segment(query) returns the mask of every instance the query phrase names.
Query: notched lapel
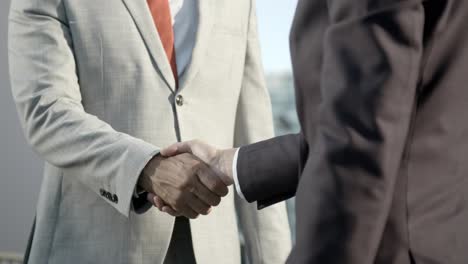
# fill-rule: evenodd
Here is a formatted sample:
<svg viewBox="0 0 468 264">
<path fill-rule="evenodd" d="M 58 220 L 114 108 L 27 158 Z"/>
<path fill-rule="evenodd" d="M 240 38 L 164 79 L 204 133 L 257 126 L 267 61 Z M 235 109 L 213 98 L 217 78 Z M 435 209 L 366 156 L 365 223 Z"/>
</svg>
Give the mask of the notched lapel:
<svg viewBox="0 0 468 264">
<path fill-rule="evenodd" d="M 192 55 L 191 61 L 184 75 L 180 79 L 179 86 L 179 90 L 185 89 L 195 77 L 198 72 L 205 57 L 206 52 L 209 47 L 210 38 L 212 31 L 214 20 L 214 8 L 216 4 L 216 0 L 198 0 L 198 5 L 199 23 L 195 42 L 194 49 Z"/>
<path fill-rule="evenodd" d="M 171 90 L 175 92 L 175 81 L 170 64 L 166 55 L 151 14 L 148 7 L 146 0 L 122 0 L 132 17 L 145 43 L 147 48 L 162 76 Z"/>
</svg>

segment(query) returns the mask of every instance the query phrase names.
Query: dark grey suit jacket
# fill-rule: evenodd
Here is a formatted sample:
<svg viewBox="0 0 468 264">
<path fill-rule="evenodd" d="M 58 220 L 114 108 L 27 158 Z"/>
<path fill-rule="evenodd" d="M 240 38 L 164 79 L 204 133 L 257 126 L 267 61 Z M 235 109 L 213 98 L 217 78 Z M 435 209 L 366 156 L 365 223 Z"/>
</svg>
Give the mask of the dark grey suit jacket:
<svg viewBox="0 0 468 264">
<path fill-rule="evenodd" d="M 238 175 L 242 191 L 249 201 L 258 201 L 261 208 L 295 195 L 297 199 L 297 242 L 288 263 L 332 264 L 464 264 L 468 263 L 468 124 L 465 115 L 468 111 L 468 1 L 456 0 L 300 0 L 291 36 L 291 47 L 296 86 L 298 113 L 302 129 L 301 135 L 289 135 L 241 148 L 238 163 Z"/>
</svg>

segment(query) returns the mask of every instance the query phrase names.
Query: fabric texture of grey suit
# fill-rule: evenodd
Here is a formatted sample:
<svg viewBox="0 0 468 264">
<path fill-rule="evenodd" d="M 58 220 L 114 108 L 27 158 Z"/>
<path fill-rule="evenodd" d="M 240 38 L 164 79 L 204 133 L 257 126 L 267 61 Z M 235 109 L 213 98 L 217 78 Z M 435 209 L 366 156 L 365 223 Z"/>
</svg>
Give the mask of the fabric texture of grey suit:
<svg viewBox="0 0 468 264">
<path fill-rule="evenodd" d="M 261 208 L 296 194 L 297 242 L 287 263 L 328 264 L 463 264 L 468 262 L 468 164 L 465 157 L 468 152 L 468 123 L 462 119 L 467 108 L 468 94 L 466 87 L 468 80 L 468 36 L 466 32 L 468 2 L 453 0 L 343 0 L 315 1 L 303 0 L 299 2 L 291 37 L 291 48 L 296 87 L 297 107 L 302 129 L 301 134 L 281 137 L 241 148 L 238 163 L 238 176 L 242 191 L 249 201 L 258 201 Z"/>
<path fill-rule="evenodd" d="M 46 161 L 44 177 L 38 202 L 37 215 L 29 255 L 29 263 L 162 263 L 168 248 L 174 225 L 174 218 L 153 209 L 141 214 L 136 214 L 131 202 L 136 180 L 148 161 L 163 147 L 178 141 L 199 138 L 221 147 L 230 147 L 251 143 L 273 136 L 271 107 L 263 76 L 256 29 L 255 2 L 248 0 L 235 1 L 199 0 L 200 23 L 192 59 L 176 90 L 174 79 L 145 0 L 108 0 L 104 1 L 84 0 L 14 0 L 11 5 L 9 20 L 9 56 L 12 90 L 26 137 L 37 153 Z M 245 238 L 246 248 L 254 263 L 280 263 L 285 260 L 290 247 L 290 236 L 284 204 L 264 212 L 257 212 L 255 207 L 239 200 L 231 192 L 210 216 L 189 221 L 195 256 L 198 263 L 241 263 L 236 216 Z M 176 104 L 175 96 L 183 96 L 183 104 Z"/>
</svg>

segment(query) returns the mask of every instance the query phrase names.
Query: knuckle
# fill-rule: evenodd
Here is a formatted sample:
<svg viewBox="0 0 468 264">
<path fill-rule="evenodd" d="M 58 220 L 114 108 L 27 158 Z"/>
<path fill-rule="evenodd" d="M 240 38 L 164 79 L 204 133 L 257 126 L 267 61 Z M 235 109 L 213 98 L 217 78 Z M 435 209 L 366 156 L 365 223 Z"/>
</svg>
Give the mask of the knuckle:
<svg viewBox="0 0 468 264">
<path fill-rule="evenodd" d="M 182 196 L 178 196 L 174 201 L 173 206 L 174 209 L 178 210 L 178 208 L 181 208 L 183 206 L 184 202 Z"/>
<path fill-rule="evenodd" d="M 170 200 L 169 195 L 167 192 L 161 192 L 160 198 L 164 201 Z"/>
<path fill-rule="evenodd" d="M 183 165 L 183 163 L 180 159 L 180 155 L 176 156 L 175 156 L 167 158 L 167 160 L 171 162 L 175 167 L 176 165 L 176 167 L 179 171 L 180 169 Z"/>
<path fill-rule="evenodd" d="M 192 187 L 192 180 L 188 177 L 186 177 L 180 181 L 179 184 L 178 188 L 184 190 L 188 189 L 191 189 Z"/>
<path fill-rule="evenodd" d="M 196 165 L 192 166 L 191 166 L 187 169 L 189 174 L 192 175 L 198 174 L 199 172 L 198 166 L 194 166 Z"/>
<path fill-rule="evenodd" d="M 220 193 L 217 187 L 215 186 L 217 185 L 211 184 L 210 184 L 208 188 L 209 188 L 209 190 L 218 196 L 220 196 Z"/>
<path fill-rule="evenodd" d="M 217 186 L 217 185 L 216 181 L 213 180 L 209 178 L 207 179 L 206 179 L 205 183 L 208 188 L 213 191 L 216 190 Z"/>
<path fill-rule="evenodd" d="M 185 188 L 185 184 L 184 181 L 180 181 L 176 183 L 175 184 L 176 189 L 181 190 Z"/>
<path fill-rule="evenodd" d="M 180 157 L 186 161 L 191 160 L 192 158 L 192 154 L 188 153 L 184 153 L 180 154 Z"/>
<path fill-rule="evenodd" d="M 178 183 L 178 188 L 181 189 L 186 189 L 188 185 L 187 179 L 186 181 L 185 179 L 183 180 Z"/>
<path fill-rule="evenodd" d="M 175 204 L 172 204 L 170 205 L 172 209 L 178 212 L 180 209 L 180 207 L 174 203 Z"/>
<path fill-rule="evenodd" d="M 203 172 L 203 163 L 198 160 L 193 160 L 191 164 L 190 170 L 191 168 L 192 173 L 199 173 Z"/>
<path fill-rule="evenodd" d="M 175 211 L 179 211 L 180 209 L 179 205 L 178 205 L 175 203 L 171 204 L 170 203 L 171 208 L 175 210 Z"/>
</svg>

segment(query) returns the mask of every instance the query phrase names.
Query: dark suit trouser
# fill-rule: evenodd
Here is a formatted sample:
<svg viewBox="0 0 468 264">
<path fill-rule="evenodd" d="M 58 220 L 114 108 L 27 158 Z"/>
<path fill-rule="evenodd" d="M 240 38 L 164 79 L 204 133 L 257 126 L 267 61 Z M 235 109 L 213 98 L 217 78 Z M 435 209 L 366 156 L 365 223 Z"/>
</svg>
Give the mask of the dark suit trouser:
<svg viewBox="0 0 468 264">
<path fill-rule="evenodd" d="M 165 259 L 164 264 L 194 264 L 196 263 L 194 255 L 191 234 L 190 225 L 188 219 L 183 217 L 177 217 L 175 223 L 174 229 L 168 251 Z"/>
</svg>

